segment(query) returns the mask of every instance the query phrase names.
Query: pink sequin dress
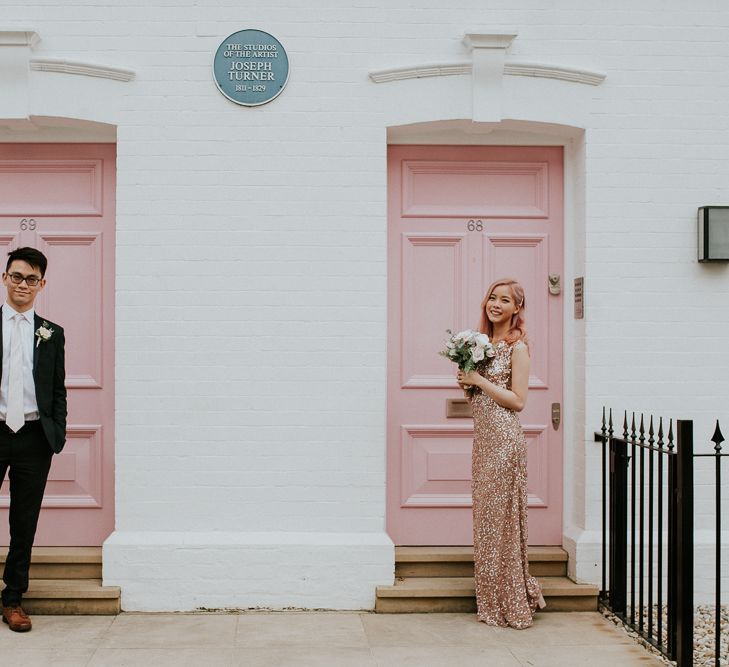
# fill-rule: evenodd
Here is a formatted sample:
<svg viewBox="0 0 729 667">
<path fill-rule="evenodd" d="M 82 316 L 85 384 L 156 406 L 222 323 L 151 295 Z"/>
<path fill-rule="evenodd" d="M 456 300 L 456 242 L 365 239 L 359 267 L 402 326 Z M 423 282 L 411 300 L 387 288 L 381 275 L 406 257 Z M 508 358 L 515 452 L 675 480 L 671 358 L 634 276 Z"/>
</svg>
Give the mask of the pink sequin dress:
<svg viewBox="0 0 729 667">
<path fill-rule="evenodd" d="M 503 407 L 476 388 L 472 401 L 474 424 L 474 437 L 472 461 L 472 476 L 475 576 L 478 619 L 488 624 L 522 629 L 532 625 L 533 616 L 541 597 L 541 588 L 536 579 L 529 575 L 527 549 L 527 475 L 526 444 L 519 418 L 514 411 Z M 513 349 L 525 343 L 519 342 L 511 346 L 502 341 L 496 344 L 496 356 L 480 363 L 476 369 L 479 373 L 498 386 L 511 389 L 511 357 Z"/>
</svg>

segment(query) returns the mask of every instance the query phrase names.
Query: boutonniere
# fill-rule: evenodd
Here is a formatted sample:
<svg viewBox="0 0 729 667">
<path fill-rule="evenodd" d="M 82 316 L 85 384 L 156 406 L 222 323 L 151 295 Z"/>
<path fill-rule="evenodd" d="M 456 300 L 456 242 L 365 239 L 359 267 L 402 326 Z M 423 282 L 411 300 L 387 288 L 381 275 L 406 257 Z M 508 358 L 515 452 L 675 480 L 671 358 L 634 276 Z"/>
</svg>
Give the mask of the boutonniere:
<svg viewBox="0 0 729 667">
<path fill-rule="evenodd" d="M 46 342 L 52 338 L 54 331 L 49 325 L 48 321 L 43 321 L 40 327 L 36 330 L 35 335 L 37 339 L 36 346 L 37 348 L 41 342 Z"/>
</svg>

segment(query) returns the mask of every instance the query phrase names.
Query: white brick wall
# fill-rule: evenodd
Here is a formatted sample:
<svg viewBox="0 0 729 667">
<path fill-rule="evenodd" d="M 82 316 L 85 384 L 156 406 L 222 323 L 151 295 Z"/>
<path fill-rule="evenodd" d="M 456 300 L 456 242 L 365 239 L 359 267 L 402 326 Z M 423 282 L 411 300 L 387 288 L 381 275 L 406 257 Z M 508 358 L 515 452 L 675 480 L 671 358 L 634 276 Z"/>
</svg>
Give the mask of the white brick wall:
<svg viewBox="0 0 729 667">
<path fill-rule="evenodd" d="M 2 25 L 33 26 L 42 36 L 34 54 L 81 59 L 136 69 L 135 82 L 83 82 L 81 77 L 34 73 L 31 106 L 35 116 L 71 115 L 118 124 L 117 257 L 117 532 L 105 549 L 105 579 L 123 583 L 126 609 L 187 609 L 202 606 L 369 606 L 375 582 L 390 583 L 393 555 L 384 533 L 386 288 L 386 127 L 404 122 L 471 118 L 469 76 L 373 84 L 366 73 L 387 67 L 468 60 L 461 36 L 470 31 L 519 33 L 506 58 L 604 70 L 609 75 L 600 87 L 522 77 L 505 78 L 504 118 L 575 126 L 571 129 L 504 124 L 518 144 L 554 134 L 572 156 L 565 285 L 585 274 L 586 321 L 575 324 L 566 305 L 566 483 L 565 543 L 576 556 L 576 573 L 594 580 L 594 532 L 599 528 L 597 458 L 591 438 L 603 404 L 696 420 L 696 433 L 709 435 L 716 416 L 729 426 L 729 276 L 725 267 L 696 264 L 696 207 L 729 202 L 728 10 L 717 0 L 627 2 L 511 0 L 423 0 L 416 11 L 407 0 L 260 2 L 157 0 L 136 4 L 26 1 L 3 3 Z M 225 35 L 246 27 L 259 27 L 279 37 L 290 55 L 291 77 L 285 92 L 267 107 L 242 109 L 224 99 L 213 86 L 211 56 Z M 294 577 L 334 556 L 346 570 L 321 588 L 293 590 L 272 575 L 276 561 Z M 700 487 L 697 526 L 708 527 L 704 486 Z M 204 578 L 211 559 L 219 564 L 219 589 Z M 335 592 L 347 576 L 357 581 L 345 596 Z M 499 141 L 499 131 L 482 137 L 472 127 L 474 142 Z M 166 575 L 140 587 L 139 581 L 162 568 Z M 183 547 L 186 533 L 195 536 L 195 549 Z M 273 569 L 259 568 L 262 550 Z M 24 139 L 1 129 L 2 140 Z"/>
</svg>

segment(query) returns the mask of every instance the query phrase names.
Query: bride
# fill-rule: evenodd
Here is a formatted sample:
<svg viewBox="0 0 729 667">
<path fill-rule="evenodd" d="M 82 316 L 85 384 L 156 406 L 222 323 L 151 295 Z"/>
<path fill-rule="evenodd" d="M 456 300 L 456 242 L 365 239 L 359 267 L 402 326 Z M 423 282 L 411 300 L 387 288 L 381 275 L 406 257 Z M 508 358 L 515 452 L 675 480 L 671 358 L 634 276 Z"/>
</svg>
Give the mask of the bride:
<svg viewBox="0 0 729 667">
<path fill-rule="evenodd" d="M 468 373 L 458 372 L 457 380 L 462 389 L 470 388 L 474 427 L 472 474 L 474 557 L 478 619 L 488 624 L 523 629 L 532 625 L 534 610 L 545 606 L 540 585 L 529 573 L 527 550 L 527 476 L 526 443 L 517 413 L 524 408 L 527 396 L 530 358 L 524 315 L 525 302 L 523 287 L 513 279 L 500 279 L 491 285 L 481 306 L 480 331 L 488 335 L 496 351 L 495 356 L 479 362 L 475 370 Z"/>
</svg>

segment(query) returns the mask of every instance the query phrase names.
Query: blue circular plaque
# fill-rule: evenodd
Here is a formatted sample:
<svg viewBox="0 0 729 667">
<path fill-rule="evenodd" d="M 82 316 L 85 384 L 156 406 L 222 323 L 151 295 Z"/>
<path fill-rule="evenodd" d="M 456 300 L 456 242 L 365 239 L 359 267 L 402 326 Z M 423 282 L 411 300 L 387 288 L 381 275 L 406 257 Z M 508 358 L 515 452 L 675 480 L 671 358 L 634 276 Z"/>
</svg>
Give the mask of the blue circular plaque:
<svg viewBox="0 0 729 667">
<path fill-rule="evenodd" d="M 237 104 L 247 106 L 258 106 L 271 101 L 282 92 L 288 80 L 289 70 L 289 61 L 285 50 L 279 41 L 268 33 L 254 29 L 247 29 L 233 33 L 224 40 L 217 49 L 213 64 L 214 79 L 218 88 L 223 95 Z"/>
</svg>

